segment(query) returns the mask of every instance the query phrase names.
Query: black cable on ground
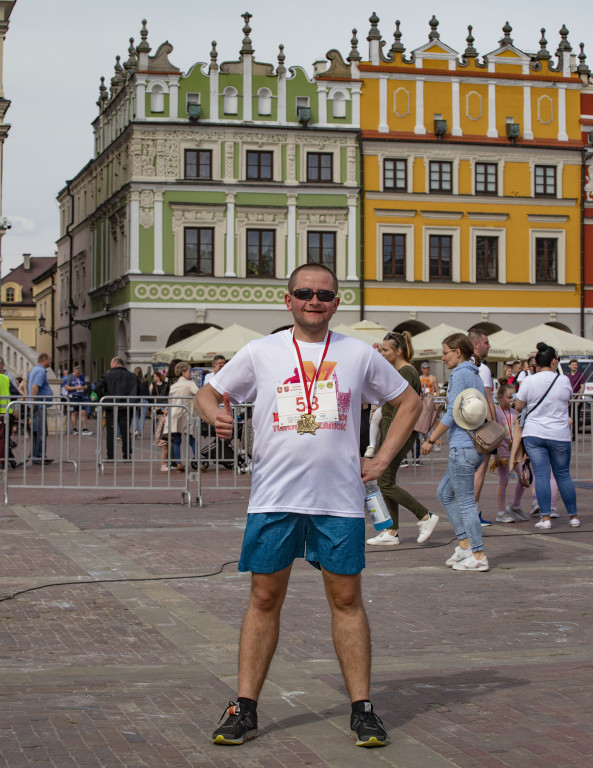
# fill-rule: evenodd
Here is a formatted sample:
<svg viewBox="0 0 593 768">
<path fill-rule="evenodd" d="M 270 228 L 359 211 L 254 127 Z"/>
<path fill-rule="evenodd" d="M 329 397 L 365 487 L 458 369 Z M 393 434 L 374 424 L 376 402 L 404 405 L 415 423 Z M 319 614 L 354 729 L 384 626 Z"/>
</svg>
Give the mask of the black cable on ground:
<svg viewBox="0 0 593 768">
<path fill-rule="evenodd" d="M 192 574 L 130 578 L 105 579 L 101 580 L 82 580 L 66 582 L 55 582 L 28 588 L 0 598 L 0 603 L 5 602 L 26 594 L 53 587 L 62 586 L 95 585 L 114 583 L 136 583 L 154 581 L 192 580 L 211 577 L 220 574 L 226 566 L 236 564 L 240 561 L 228 561 L 220 565 L 218 570 L 204 574 Z M 401 548 L 397 544 L 395 549 L 382 549 L 372 550 L 366 549 L 365 555 L 392 554 L 414 551 L 426 551 L 446 547 L 456 541 L 454 537 L 444 543 L 409 547 L 405 546 Z M 563 531 L 559 530 L 552 533 L 543 534 L 538 531 L 530 533 L 492 533 L 485 536 L 486 540 L 490 538 L 537 536 L 545 535 L 550 537 L 569 534 L 573 536 L 583 533 L 591 533 L 591 530 L 569 530 Z"/>
</svg>

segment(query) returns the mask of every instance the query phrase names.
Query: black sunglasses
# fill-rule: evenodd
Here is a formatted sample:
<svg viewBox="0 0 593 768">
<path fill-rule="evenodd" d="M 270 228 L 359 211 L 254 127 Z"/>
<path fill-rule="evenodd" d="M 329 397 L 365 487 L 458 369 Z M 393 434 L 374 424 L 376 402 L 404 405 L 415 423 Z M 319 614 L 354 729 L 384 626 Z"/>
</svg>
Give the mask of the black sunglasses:
<svg viewBox="0 0 593 768">
<path fill-rule="evenodd" d="M 384 341 L 387 340 L 391 340 L 395 342 L 398 348 L 399 346 L 400 348 L 400 342 L 396 334 L 390 332 L 384 337 Z"/>
<path fill-rule="evenodd" d="M 330 302 L 334 300 L 337 294 L 334 291 L 321 289 L 316 291 L 306 288 L 294 290 L 291 295 L 295 296 L 298 299 L 304 301 L 310 301 L 315 296 L 317 296 L 318 300 L 322 302 Z"/>
</svg>

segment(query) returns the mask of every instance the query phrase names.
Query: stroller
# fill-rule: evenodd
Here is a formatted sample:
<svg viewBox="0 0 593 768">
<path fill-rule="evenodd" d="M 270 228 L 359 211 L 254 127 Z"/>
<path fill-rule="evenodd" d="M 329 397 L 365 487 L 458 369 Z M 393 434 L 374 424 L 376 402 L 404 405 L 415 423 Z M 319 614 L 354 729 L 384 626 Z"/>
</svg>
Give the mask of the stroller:
<svg viewBox="0 0 593 768">
<path fill-rule="evenodd" d="M 249 471 L 253 439 L 251 417 L 246 417 L 245 413 L 239 413 L 237 417 L 237 437 L 224 440 L 215 436 L 213 427 L 205 422 L 201 423 L 201 436 L 207 441 L 200 451 L 200 459 L 203 472 L 207 471 L 210 463 L 220 464 L 226 469 L 232 470 L 235 465 L 235 458 L 240 473 L 245 473 Z"/>
</svg>

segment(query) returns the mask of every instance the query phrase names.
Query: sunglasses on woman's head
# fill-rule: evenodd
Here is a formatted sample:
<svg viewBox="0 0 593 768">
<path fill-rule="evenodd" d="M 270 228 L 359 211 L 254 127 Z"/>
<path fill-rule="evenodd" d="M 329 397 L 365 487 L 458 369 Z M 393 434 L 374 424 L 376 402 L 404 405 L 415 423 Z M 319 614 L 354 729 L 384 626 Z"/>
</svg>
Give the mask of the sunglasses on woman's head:
<svg viewBox="0 0 593 768">
<path fill-rule="evenodd" d="M 334 291 L 322 289 L 316 291 L 306 288 L 301 288 L 293 291 L 291 295 L 302 301 L 310 301 L 315 296 L 317 296 L 318 300 L 322 302 L 330 302 L 335 299 L 336 295 Z"/>
</svg>

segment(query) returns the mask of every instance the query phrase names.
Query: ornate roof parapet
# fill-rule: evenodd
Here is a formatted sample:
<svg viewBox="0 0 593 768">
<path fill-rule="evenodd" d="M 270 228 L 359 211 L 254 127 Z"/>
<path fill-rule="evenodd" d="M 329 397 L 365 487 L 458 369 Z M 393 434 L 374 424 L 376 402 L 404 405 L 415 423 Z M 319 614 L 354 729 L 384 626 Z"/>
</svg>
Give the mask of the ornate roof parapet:
<svg viewBox="0 0 593 768">
<path fill-rule="evenodd" d="M 552 71 L 562 72 L 566 76 L 570 76 L 570 55 L 572 51 L 572 47 L 567 39 L 569 32 L 568 28 L 563 24 L 559 32 L 561 39 L 555 54 L 557 58 L 557 63 L 555 67 L 550 64 L 549 69 Z"/>
<path fill-rule="evenodd" d="M 276 70 L 277 76 L 281 77 L 285 75 L 287 70 L 284 64 L 286 58 L 284 52 L 284 45 L 280 43 L 279 48 L 278 61 L 278 65 Z"/>
<path fill-rule="evenodd" d="M 129 77 L 133 75 L 137 68 L 138 64 L 138 59 L 135 46 L 134 45 L 134 38 L 130 36 L 129 41 L 130 45 L 128 49 L 128 59 L 123 65 Z"/>
<path fill-rule="evenodd" d="M 377 65 L 380 63 L 381 55 L 381 49 L 383 44 L 381 34 L 378 28 L 379 18 L 374 11 L 368 21 L 371 23 L 371 28 L 367 37 L 367 41 L 369 42 L 369 59 L 372 65 Z"/>
<path fill-rule="evenodd" d="M 468 24 L 468 35 L 466 38 L 467 46 L 461 58 L 461 61 L 458 62 L 458 66 L 463 67 L 468 67 L 473 60 L 475 67 L 481 68 L 487 66 L 486 59 L 482 62 L 477 61 L 479 55 L 477 50 L 474 46 L 475 39 L 473 35 L 473 26 Z"/>
<path fill-rule="evenodd" d="M 341 53 L 336 49 L 331 49 L 326 53 L 326 57 L 330 62 L 329 67 L 320 76 L 323 80 L 330 78 L 349 78 L 351 75 L 351 69 L 344 60 Z"/>
<path fill-rule="evenodd" d="M 219 68 L 217 62 L 218 54 L 216 46 L 217 46 L 217 43 L 214 39 L 211 44 L 212 46 L 210 54 L 210 61 L 209 72 L 216 72 Z"/>
<path fill-rule="evenodd" d="M 586 84 L 588 83 L 588 79 L 592 73 L 586 63 L 586 56 L 584 52 L 584 43 L 579 43 L 580 52 L 578 56 L 579 62 L 576 70 L 579 75 L 583 78 L 583 82 Z"/>
<path fill-rule="evenodd" d="M 242 43 L 242 47 L 240 53 L 242 56 L 247 54 L 252 55 L 254 54 L 254 50 L 252 46 L 252 42 L 249 35 L 252 30 L 249 24 L 249 20 L 252 18 L 252 14 L 245 12 L 242 16 L 245 22 L 243 29 L 244 37 Z"/>
<path fill-rule="evenodd" d="M 547 47 L 547 41 L 545 37 L 545 28 L 541 28 L 541 34 L 542 36 L 539 42 L 540 49 L 536 55 L 536 59 L 541 61 L 544 60 L 551 60 L 551 55 Z"/>
<path fill-rule="evenodd" d="M 142 28 L 140 33 L 141 37 L 141 41 L 137 48 L 138 58 L 138 69 L 145 70 L 148 68 L 148 55 L 151 50 L 148 40 L 147 19 L 142 19 Z"/>
<path fill-rule="evenodd" d="M 400 20 L 395 20 L 395 32 L 393 33 L 394 41 L 390 49 L 390 53 L 394 55 L 398 53 L 403 54 L 406 50 L 404 45 L 401 43 L 402 33 L 400 30 Z"/>
<path fill-rule="evenodd" d="M 434 13 L 429 23 L 431 30 L 428 36 L 430 40 L 436 40 L 440 39 L 440 35 L 437 30 L 439 22 Z"/>
<path fill-rule="evenodd" d="M 101 76 L 100 80 L 99 93 L 99 97 L 96 103 L 99 108 L 100 114 L 104 109 L 109 98 L 105 84 L 105 77 Z"/>
<path fill-rule="evenodd" d="M 511 46 L 513 45 L 513 39 L 509 36 L 512 31 L 512 27 L 507 20 L 505 24 L 502 28 L 503 36 L 499 42 L 501 47 L 506 45 Z"/>
<path fill-rule="evenodd" d="M 116 57 L 116 62 L 114 66 L 115 74 L 111 79 L 111 84 L 110 95 L 112 99 L 121 89 L 125 82 L 125 79 L 123 75 L 123 68 L 120 63 L 121 58 L 118 54 Z"/>
<path fill-rule="evenodd" d="M 149 56 L 147 69 L 153 71 L 163 72 L 180 73 L 180 69 L 178 68 L 170 62 L 168 56 L 173 51 L 173 47 L 167 40 L 158 47 L 158 48 L 154 56 Z"/>
<path fill-rule="evenodd" d="M 353 28 L 352 31 L 351 46 L 351 50 L 347 58 L 350 62 L 363 60 L 358 50 L 358 46 L 357 29 Z"/>
</svg>

